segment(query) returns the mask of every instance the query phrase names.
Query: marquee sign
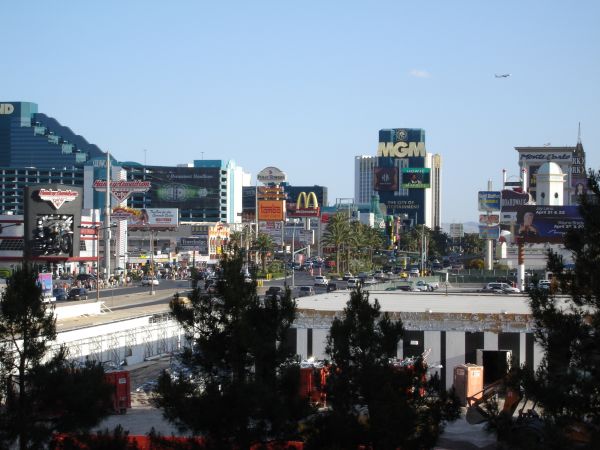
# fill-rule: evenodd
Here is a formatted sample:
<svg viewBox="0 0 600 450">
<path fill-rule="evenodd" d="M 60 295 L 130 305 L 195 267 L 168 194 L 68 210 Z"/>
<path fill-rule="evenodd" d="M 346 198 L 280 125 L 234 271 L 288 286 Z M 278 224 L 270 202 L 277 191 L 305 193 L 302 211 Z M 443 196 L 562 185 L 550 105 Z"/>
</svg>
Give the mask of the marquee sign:
<svg viewBox="0 0 600 450">
<path fill-rule="evenodd" d="M 40 189 L 38 192 L 39 197 L 41 200 L 50 202 L 54 207 L 57 211 L 65 202 L 69 202 L 75 200 L 79 195 L 78 191 L 70 190 L 64 190 Z"/>
<path fill-rule="evenodd" d="M 132 193 L 145 193 L 150 189 L 151 183 L 148 181 L 139 181 L 111 180 L 110 185 L 110 192 L 112 196 L 120 202 L 122 202 L 128 198 Z M 106 180 L 95 180 L 92 187 L 97 191 L 102 192 L 106 192 L 107 188 L 107 184 Z"/>
<path fill-rule="evenodd" d="M 299 195 L 294 209 L 289 212 L 290 217 L 318 217 L 320 212 L 317 197 L 315 193 L 311 191 L 307 194 L 306 192 L 301 192 Z"/>
<path fill-rule="evenodd" d="M 275 167 L 267 167 L 259 172 L 257 175 L 257 180 L 263 183 L 278 183 L 285 182 L 287 178 L 285 173 L 279 169 Z"/>
</svg>

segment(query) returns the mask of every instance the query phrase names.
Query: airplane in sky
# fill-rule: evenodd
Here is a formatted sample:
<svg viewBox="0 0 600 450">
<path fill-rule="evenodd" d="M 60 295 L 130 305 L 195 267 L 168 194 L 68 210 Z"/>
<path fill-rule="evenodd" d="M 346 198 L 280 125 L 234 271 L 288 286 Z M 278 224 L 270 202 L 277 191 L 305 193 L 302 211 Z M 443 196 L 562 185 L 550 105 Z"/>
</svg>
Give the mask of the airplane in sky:
<svg viewBox="0 0 600 450">
<path fill-rule="evenodd" d="M 507 78 L 511 76 L 511 74 L 509 73 L 507 74 L 495 74 L 495 78 Z"/>
</svg>

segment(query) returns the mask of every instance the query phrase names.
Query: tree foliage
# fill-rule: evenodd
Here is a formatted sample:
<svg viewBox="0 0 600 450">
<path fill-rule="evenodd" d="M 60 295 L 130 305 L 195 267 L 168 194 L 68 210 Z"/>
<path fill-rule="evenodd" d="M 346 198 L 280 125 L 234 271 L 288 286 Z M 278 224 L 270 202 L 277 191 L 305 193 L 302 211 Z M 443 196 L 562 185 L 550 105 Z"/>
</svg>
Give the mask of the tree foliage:
<svg viewBox="0 0 600 450">
<path fill-rule="evenodd" d="M 42 300 L 42 293 L 37 281 L 37 274 L 26 263 L 23 268 L 14 272 L 8 283 L 0 301 L 0 404 L 0 442 L 5 447 L 17 442 L 20 449 L 39 448 L 48 441 L 52 433 L 86 429 L 98 423 L 107 413 L 112 387 L 104 382 L 104 370 L 92 362 L 80 368 L 67 360 L 67 352 L 64 347 L 52 354 L 50 347 L 56 336 L 56 324 L 53 312 Z"/>
<path fill-rule="evenodd" d="M 221 278 L 217 281 L 217 294 L 205 294 L 196 289 L 191 296 L 191 306 L 173 304 L 173 313 L 185 330 L 188 343 L 180 359 L 191 375 L 187 377 L 163 373 L 160 378 L 156 404 L 164 409 L 166 417 L 182 428 L 205 437 L 208 445 L 217 448 L 247 448 L 253 443 L 294 436 L 298 418 L 304 414 L 307 404 L 298 398 L 299 374 L 288 340 L 288 331 L 295 317 L 295 304 L 288 289 L 284 298 L 259 298 L 256 293 L 256 282 L 246 283 L 242 274 L 242 259 L 237 251 L 222 260 Z"/>
<path fill-rule="evenodd" d="M 392 321 L 387 313 L 381 314 L 378 301 L 370 303 L 368 293 L 358 289 L 353 292 L 342 317 L 334 319 L 328 339 L 326 351 L 331 360 L 326 386 L 328 410 L 316 416 L 307 431 L 307 448 L 358 448 L 359 444 L 379 449 L 414 448 L 429 448 L 433 446 L 442 430 L 445 421 L 455 419 L 459 413 L 455 399 L 442 390 L 437 377 L 428 378 L 426 366 L 421 356 L 416 358 L 409 364 L 392 363 L 396 356 L 398 343 L 404 332 L 402 323 Z"/>
<path fill-rule="evenodd" d="M 572 252 L 575 268 L 567 270 L 561 257 L 550 250 L 548 256 L 548 269 L 554 273 L 554 282 L 550 289 L 534 289 L 530 295 L 530 303 L 536 327 L 535 339 L 546 353 L 531 383 L 525 383 L 526 394 L 540 403 L 547 435 L 543 445 L 547 448 L 570 448 L 579 437 L 586 448 L 600 448 L 600 313 L 600 278 L 598 269 L 600 262 L 600 235 L 599 174 L 591 171 L 587 187 L 591 195 L 580 197 L 580 212 L 585 227 L 568 233 L 565 238 L 565 248 Z"/>
</svg>

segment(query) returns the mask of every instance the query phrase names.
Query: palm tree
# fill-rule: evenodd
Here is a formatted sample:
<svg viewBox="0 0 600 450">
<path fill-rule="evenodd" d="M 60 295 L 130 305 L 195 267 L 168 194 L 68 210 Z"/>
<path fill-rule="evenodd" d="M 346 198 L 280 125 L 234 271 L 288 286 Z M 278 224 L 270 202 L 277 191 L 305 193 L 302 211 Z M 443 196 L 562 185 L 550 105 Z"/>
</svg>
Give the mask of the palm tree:
<svg viewBox="0 0 600 450">
<path fill-rule="evenodd" d="M 263 233 L 259 233 L 255 240 L 253 242 L 253 249 L 260 253 L 261 263 L 263 272 L 267 271 L 266 270 L 266 262 L 267 254 L 273 251 L 275 245 L 271 237 L 267 234 Z"/>
<path fill-rule="evenodd" d="M 338 212 L 330 218 L 322 240 L 325 245 L 334 247 L 336 254 L 336 267 L 339 272 L 343 272 L 340 266 L 341 260 L 341 253 L 343 246 L 347 244 L 351 228 L 348 217 L 344 214 Z"/>
</svg>

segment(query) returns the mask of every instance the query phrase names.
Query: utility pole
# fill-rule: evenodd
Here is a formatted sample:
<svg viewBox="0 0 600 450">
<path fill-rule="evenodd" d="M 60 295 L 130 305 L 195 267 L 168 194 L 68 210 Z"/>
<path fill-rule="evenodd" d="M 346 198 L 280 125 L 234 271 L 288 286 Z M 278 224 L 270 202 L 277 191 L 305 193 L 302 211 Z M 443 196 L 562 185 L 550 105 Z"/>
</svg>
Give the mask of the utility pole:
<svg viewBox="0 0 600 450">
<path fill-rule="evenodd" d="M 106 187 L 105 210 L 105 227 L 106 231 L 105 240 L 105 265 L 107 281 L 110 279 L 111 267 L 111 252 L 110 248 L 111 232 L 111 177 L 110 153 L 107 150 L 106 171 L 106 178 L 107 182 Z"/>
</svg>

